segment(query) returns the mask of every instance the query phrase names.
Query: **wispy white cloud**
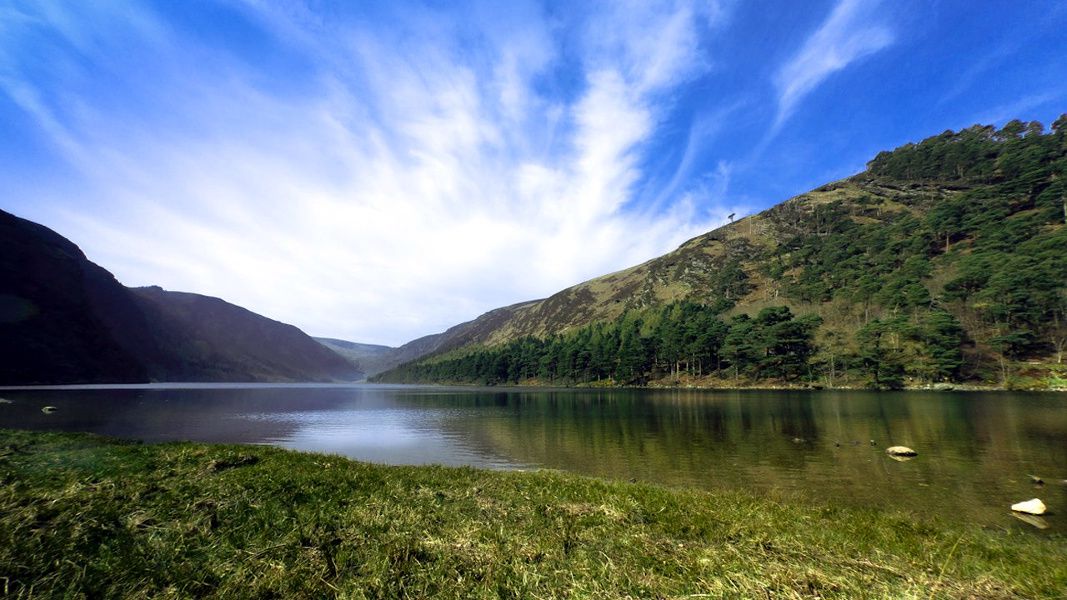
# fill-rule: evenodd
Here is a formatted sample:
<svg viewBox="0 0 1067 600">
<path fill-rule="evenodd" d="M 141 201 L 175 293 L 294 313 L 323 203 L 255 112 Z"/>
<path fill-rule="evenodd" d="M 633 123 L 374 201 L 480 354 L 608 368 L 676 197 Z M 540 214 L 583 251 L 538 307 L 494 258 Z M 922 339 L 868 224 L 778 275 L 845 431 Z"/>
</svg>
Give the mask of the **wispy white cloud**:
<svg viewBox="0 0 1067 600">
<path fill-rule="evenodd" d="M 692 180 L 693 173 L 698 169 L 697 158 L 701 150 L 715 138 L 728 119 L 744 105 L 740 100 L 696 116 L 690 126 L 682 155 L 666 183 L 656 189 L 654 198 L 648 206 L 653 207 L 660 207 L 676 198 Z M 729 185 L 729 176 L 723 177 L 733 166 L 720 160 L 712 176 L 719 180 L 714 194 L 703 194 L 708 198 L 721 205 L 725 198 Z M 702 190 L 707 190 L 704 181 L 697 181 Z"/>
<path fill-rule="evenodd" d="M 41 216 L 125 281 L 217 295 L 316 334 L 395 344 L 443 328 L 493 307 L 551 293 L 567 285 L 647 259 L 722 221 L 721 210 L 710 214 L 700 201 L 716 192 L 715 182 L 670 194 L 656 210 L 632 204 L 643 158 L 670 108 L 669 93 L 710 67 L 700 36 L 721 17 L 707 2 L 618 4 L 572 31 L 562 29 L 536 4 L 478 5 L 460 15 L 407 6 L 397 28 L 355 19 L 323 19 L 300 4 L 245 2 L 240 8 L 314 69 L 289 81 L 266 80 L 256 65 L 172 28 L 147 10 L 121 5 L 81 5 L 81 14 L 39 10 L 33 17 L 54 41 L 46 50 L 67 57 L 43 72 L 22 55 L 3 59 L 0 89 L 16 99 L 82 175 L 79 198 L 63 197 L 72 186 L 41 187 Z M 80 87 L 86 63 L 100 65 L 129 86 L 119 107 Z M 574 94 L 545 93 L 542 79 L 560 69 L 573 70 Z M 577 63 L 558 55 L 563 35 L 576 35 Z M 47 106 L 38 100 L 52 88 L 65 91 Z M 726 182 L 730 172 L 724 164 L 713 181 Z M 135 76 L 146 67 L 153 77 Z"/>
<path fill-rule="evenodd" d="M 777 93 L 777 111 L 772 130 L 776 130 L 792 115 L 800 101 L 833 74 L 855 62 L 890 45 L 894 40 L 894 36 L 888 26 L 877 21 L 875 12 L 880 0 L 839 0 L 828 17 L 791 58 L 777 71 L 774 81 Z"/>
</svg>

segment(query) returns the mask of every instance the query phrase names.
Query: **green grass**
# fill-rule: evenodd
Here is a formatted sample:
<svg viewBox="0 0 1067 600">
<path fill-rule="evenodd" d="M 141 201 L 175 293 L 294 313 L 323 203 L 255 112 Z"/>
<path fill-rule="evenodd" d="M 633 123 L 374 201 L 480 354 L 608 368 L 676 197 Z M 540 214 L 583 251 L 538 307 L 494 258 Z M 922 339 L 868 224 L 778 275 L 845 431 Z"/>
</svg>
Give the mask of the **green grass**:
<svg viewBox="0 0 1067 600">
<path fill-rule="evenodd" d="M 744 493 L 711 493 L 606 481 L 556 472 L 496 472 L 466 468 L 377 466 L 335 457 L 259 447 L 190 444 L 141 445 L 80 434 L 36 433 L 0 430 L 0 597 L 23 598 L 165 597 L 286 598 L 500 597 L 529 598 L 783 597 L 902 598 L 957 597 L 1061 597 L 1067 589 L 1067 539 L 914 520 L 905 513 L 811 505 Z"/>
</svg>

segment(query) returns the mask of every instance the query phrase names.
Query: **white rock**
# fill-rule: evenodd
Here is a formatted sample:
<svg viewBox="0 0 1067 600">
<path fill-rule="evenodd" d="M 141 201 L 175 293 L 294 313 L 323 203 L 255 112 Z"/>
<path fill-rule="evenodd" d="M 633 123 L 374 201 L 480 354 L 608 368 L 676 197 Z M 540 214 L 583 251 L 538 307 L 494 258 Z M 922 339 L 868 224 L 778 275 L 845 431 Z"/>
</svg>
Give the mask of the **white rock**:
<svg viewBox="0 0 1067 600">
<path fill-rule="evenodd" d="M 886 449 L 886 453 L 892 456 L 903 456 L 912 457 L 917 456 L 917 452 L 909 447 L 903 446 L 893 446 Z"/>
<path fill-rule="evenodd" d="M 1035 515 L 1043 515 L 1046 511 L 1046 506 L 1038 497 L 1024 502 L 1020 502 L 1012 505 L 1011 509 L 1018 512 Z"/>
</svg>

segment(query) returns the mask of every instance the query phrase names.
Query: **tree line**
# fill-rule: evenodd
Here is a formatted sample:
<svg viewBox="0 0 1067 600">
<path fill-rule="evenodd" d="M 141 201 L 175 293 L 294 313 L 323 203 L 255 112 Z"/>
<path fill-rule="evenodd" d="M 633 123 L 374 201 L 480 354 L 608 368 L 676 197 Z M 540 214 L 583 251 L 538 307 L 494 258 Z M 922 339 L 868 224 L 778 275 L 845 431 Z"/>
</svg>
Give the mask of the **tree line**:
<svg viewBox="0 0 1067 600">
<path fill-rule="evenodd" d="M 658 309 L 628 311 L 612 322 L 594 324 L 563 335 L 522 338 L 497 347 L 466 350 L 461 354 L 405 364 L 377 379 L 390 382 L 459 382 L 491 385 L 530 382 L 564 385 L 598 382 L 640 385 L 652 380 L 688 377 L 714 377 L 734 381 L 821 382 L 834 370 L 833 377 L 866 377 L 873 385 L 898 388 L 907 373 L 903 365 L 921 356 L 922 369 L 915 374 L 934 382 L 954 379 L 962 362 L 960 351 L 963 330 L 949 313 L 936 313 L 915 328 L 898 323 L 875 323 L 855 334 L 861 350 L 829 356 L 818 354 L 814 337 L 823 319 L 814 315 L 797 316 L 786 306 L 767 307 L 751 318 L 747 313 L 724 318 L 721 306 L 679 301 Z"/>
</svg>

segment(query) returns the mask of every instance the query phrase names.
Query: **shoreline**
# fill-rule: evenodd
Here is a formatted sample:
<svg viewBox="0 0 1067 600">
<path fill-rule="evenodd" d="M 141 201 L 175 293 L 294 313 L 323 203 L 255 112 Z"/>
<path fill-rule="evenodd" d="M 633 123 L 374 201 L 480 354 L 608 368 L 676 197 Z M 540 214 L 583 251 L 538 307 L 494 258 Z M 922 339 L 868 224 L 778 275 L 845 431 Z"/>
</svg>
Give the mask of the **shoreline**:
<svg viewBox="0 0 1067 600">
<path fill-rule="evenodd" d="M 0 391 L 142 389 L 227 389 L 264 388 L 340 388 L 360 386 L 383 386 L 456 387 L 495 389 L 619 390 L 624 389 L 655 390 L 734 391 L 859 391 L 882 392 L 1034 392 L 1067 393 L 1067 387 L 1010 387 L 969 382 L 955 383 L 909 384 L 899 389 L 871 387 L 864 385 L 834 385 L 775 382 L 753 382 L 749 384 L 727 384 L 727 380 L 713 380 L 713 384 L 708 383 L 711 378 L 690 378 L 689 380 L 663 384 L 661 380 L 641 385 L 635 384 L 616 384 L 607 380 L 566 385 L 534 379 L 523 380 L 517 383 L 503 383 L 485 384 L 467 381 L 433 382 L 382 382 L 365 380 L 346 382 L 304 382 L 282 381 L 273 382 L 251 381 L 247 382 L 213 381 L 198 382 L 176 381 L 171 382 L 55 383 L 0 385 Z"/>
<path fill-rule="evenodd" d="M 877 388 L 860 385 L 844 386 L 769 384 L 736 385 L 722 386 L 717 385 L 679 384 L 671 385 L 654 383 L 642 385 L 626 384 L 612 384 L 600 382 L 588 382 L 572 385 L 563 385 L 525 380 L 515 384 L 484 384 L 472 382 L 368 382 L 379 385 L 393 385 L 467 387 L 491 389 L 559 389 L 580 390 L 682 390 L 705 391 L 852 391 L 879 392 L 1013 392 L 1036 393 L 1067 393 L 1067 387 L 1045 388 L 1028 387 L 1024 388 L 1015 388 L 967 383 L 949 384 L 907 385 L 899 389 Z"/>
<path fill-rule="evenodd" d="M 9 593 L 43 595 L 240 597 L 270 595 L 285 597 L 677 597 L 681 596 L 906 597 L 936 594 L 953 597 L 1054 596 L 1067 586 L 1067 538 L 1061 535 L 1038 535 L 916 518 L 905 510 L 840 507 L 736 490 L 715 492 L 604 480 L 555 471 L 501 471 L 436 466 L 408 467 L 373 465 L 334 456 L 263 447 L 188 443 L 142 444 L 89 435 L 0 430 L 0 569 Z"/>
</svg>

